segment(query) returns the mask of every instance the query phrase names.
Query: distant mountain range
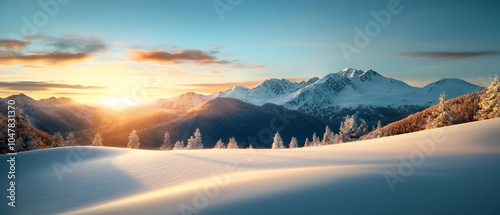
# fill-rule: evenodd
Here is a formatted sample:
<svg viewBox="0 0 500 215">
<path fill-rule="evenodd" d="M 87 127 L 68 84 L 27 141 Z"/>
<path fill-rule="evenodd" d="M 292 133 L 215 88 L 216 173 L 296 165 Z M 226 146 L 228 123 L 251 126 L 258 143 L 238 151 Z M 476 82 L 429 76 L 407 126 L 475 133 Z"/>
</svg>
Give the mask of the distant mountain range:
<svg viewBox="0 0 500 215">
<path fill-rule="evenodd" d="M 294 82 L 284 79 L 267 79 L 252 89 L 241 86 L 235 86 L 222 92 L 209 95 L 204 95 L 192 93 L 188 93 L 169 99 L 161 99 L 153 103 L 158 107 L 170 108 L 174 107 L 178 110 L 184 111 L 197 106 L 206 101 L 220 97 L 235 98 L 248 103 L 259 105 L 270 103 L 283 106 L 289 109 L 301 111 L 328 120 L 338 120 L 348 115 L 357 115 L 372 124 L 380 119 L 384 124 L 401 119 L 406 116 L 436 103 L 441 93 L 445 92 L 450 99 L 462 95 L 480 90 L 484 88 L 459 79 L 441 79 L 422 88 L 410 86 L 404 82 L 391 78 L 387 78 L 372 70 L 363 71 L 346 67 L 337 73 L 332 73 L 322 78 L 313 77 L 307 81 Z"/>
<path fill-rule="evenodd" d="M 140 138 L 144 140 L 144 147 L 153 148 L 160 146 L 164 131 L 170 131 L 173 140 L 186 140 L 198 126 L 201 130 L 207 147 L 211 147 L 221 137 L 224 141 L 233 136 L 239 141 L 247 141 L 249 135 L 259 135 L 262 129 L 270 128 L 270 120 L 279 116 L 278 110 L 285 112 L 290 111 L 297 116 L 282 132 L 282 136 L 287 142 L 293 133 L 302 145 L 306 136 L 316 132 L 321 133 L 326 125 L 330 125 L 334 131 L 346 115 L 354 115 L 367 121 L 370 127 L 380 120 L 385 124 L 396 121 L 436 103 L 440 93 L 445 92 L 451 98 L 481 90 L 481 87 L 459 79 L 443 79 L 421 88 L 411 86 L 399 80 L 387 78 L 372 70 L 366 71 L 348 68 L 321 78 L 314 77 L 302 82 L 294 82 L 284 79 L 268 79 L 253 88 L 238 86 L 210 95 L 203 95 L 190 92 L 168 99 L 160 99 L 154 102 L 134 107 L 126 112 L 117 112 L 98 107 L 80 104 L 69 98 L 53 98 L 35 100 L 23 94 L 15 95 L 0 100 L 0 108 L 5 109 L 7 99 L 15 99 L 19 108 L 24 110 L 34 127 L 52 134 L 59 131 L 65 134 L 72 131 L 79 135 L 81 140 L 89 141 L 96 132 L 102 133 L 104 144 L 124 146 L 131 130 L 138 130 Z M 257 146 L 263 147 L 269 143 L 260 141 Z"/>
</svg>

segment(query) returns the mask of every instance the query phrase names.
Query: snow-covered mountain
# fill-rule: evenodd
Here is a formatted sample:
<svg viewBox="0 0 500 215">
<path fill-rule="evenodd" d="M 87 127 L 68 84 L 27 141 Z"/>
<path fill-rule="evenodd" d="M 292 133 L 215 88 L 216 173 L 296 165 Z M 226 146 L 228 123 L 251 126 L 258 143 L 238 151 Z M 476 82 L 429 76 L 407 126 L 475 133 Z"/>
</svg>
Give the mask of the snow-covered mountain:
<svg viewBox="0 0 500 215">
<path fill-rule="evenodd" d="M 474 85 L 459 79 L 445 79 L 430 84 L 423 88 L 413 87 L 401 81 L 394 79 L 385 77 L 371 69 L 366 71 L 350 68 L 346 68 L 336 73 L 332 73 L 320 79 L 313 78 L 306 82 L 297 83 L 282 79 L 270 79 L 265 81 L 251 89 L 239 86 L 227 90 L 213 95 L 211 97 L 227 97 L 236 98 L 253 104 L 260 105 L 267 103 L 272 103 L 285 106 L 290 109 L 297 110 L 303 110 L 307 112 L 317 109 L 322 109 L 334 106 L 341 107 L 355 107 L 360 105 L 369 106 L 380 106 L 384 107 L 389 106 L 396 107 L 406 105 L 426 105 L 435 103 L 440 93 L 445 92 L 451 97 L 455 97 L 482 89 L 480 86 Z"/>
<path fill-rule="evenodd" d="M 224 91 L 210 95 L 204 95 L 192 93 L 186 93 L 170 99 L 161 99 L 153 103 L 151 107 L 159 107 L 179 113 L 184 113 L 209 100 L 220 97 L 233 98 L 259 106 L 268 103 L 280 105 L 292 110 L 298 110 L 324 119 L 339 120 L 347 115 L 355 115 L 366 120 L 371 124 L 375 124 L 379 119 L 384 124 L 401 119 L 412 113 L 422 110 L 438 101 L 439 95 L 444 91 L 450 99 L 461 95 L 481 90 L 481 87 L 459 79 L 443 79 L 421 88 L 411 86 L 402 81 L 386 77 L 371 69 L 365 71 L 351 68 L 345 68 L 336 73 L 329 74 L 322 78 L 314 77 L 306 81 L 294 82 L 284 79 L 269 79 L 264 81 L 252 88 L 241 86 L 234 86 Z"/>
</svg>

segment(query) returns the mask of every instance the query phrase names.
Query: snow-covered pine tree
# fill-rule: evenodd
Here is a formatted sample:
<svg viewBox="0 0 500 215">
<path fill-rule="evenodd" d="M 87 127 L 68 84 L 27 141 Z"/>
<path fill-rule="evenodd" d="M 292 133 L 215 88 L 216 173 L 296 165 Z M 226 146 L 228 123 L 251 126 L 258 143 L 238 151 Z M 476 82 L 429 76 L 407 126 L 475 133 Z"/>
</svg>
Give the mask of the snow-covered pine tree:
<svg viewBox="0 0 500 215">
<path fill-rule="evenodd" d="M 305 140 L 304 147 L 310 147 L 311 145 L 310 140 L 309 142 L 309 138 L 306 138 Z"/>
<path fill-rule="evenodd" d="M 328 124 L 325 129 L 325 134 L 324 132 L 323 138 L 321 144 L 324 145 L 328 145 L 333 143 L 333 138 L 334 134 L 333 133 L 329 127 Z"/>
<path fill-rule="evenodd" d="M 183 150 L 185 149 L 184 144 L 184 142 L 182 141 L 176 141 L 176 144 L 175 142 L 173 150 Z"/>
<path fill-rule="evenodd" d="M 159 149 L 162 150 L 172 150 L 173 147 L 171 139 L 170 140 L 170 135 L 168 131 L 166 131 L 164 135 L 164 138 L 163 143 L 160 147 Z"/>
<path fill-rule="evenodd" d="M 194 149 L 203 149 L 202 136 L 199 128 L 196 128 L 196 129 L 194 133 L 194 139 L 196 148 Z"/>
<path fill-rule="evenodd" d="M 128 138 L 127 148 L 129 148 L 138 149 L 140 145 L 140 140 L 137 134 L 137 131 L 135 130 L 133 130 L 130 134 Z"/>
<path fill-rule="evenodd" d="M 298 142 L 296 138 L 294 137 L 292 137 L 290 142 L 289 144 L 289 148 L 298 148 Z"/>
<path fill-rule="evenodd" d="M 382 128 L 380 119 L 377 123 L 377 126 L 375 130 L 375 134 L 374 137 L 377 138 L 382 137 Z"/>
<path fill-rule="evenodd" d="M 34 142 L 33 146 L 37 149 L 42 149 L 46 147 L 46 146 L 42 141 L 42 139 L 38 137 L 34 137 L 34 141 L 33 144 Z"/>
<path fill-rule="evenodd" d="M 357 136 L 360 137 L 368 133 L 368 126 L 365 120 L 363 119 L 362 118 L 359 126 L 357 130 L 358 132 Z"/>
<path fill-rule="evenodd" d="M 215 149 L 225 149 L 226 148 L 224 144 L 220 138 L 215 145 L 214 148 Z"/>
<path fill-rule="evenodd" d="M 56 132 L 53 136 L 53 141 L 52 139 L 51 147 L 55 147 L 64 146 L 64 142 L 65 142 L 64 138 L 60 132 Z"/>
<path fill-rule="evenodd" d="M 280 133 L 276 132 L 274 138 L 273 137 L 272 149 L 282 149 L 286 147 L 284 145 L 282 139 L 279 134 Z"/>
<path fill-rule="evenodd" d="M 490 119 L 500 117 L 500 83 L 499 79 L 497 75 L 494 75 L 493 80 L 490 85 L 486 88 L 483 94 L 481 94 L 481 100 L 479 104 L 479 108 L 475 116 L 476 121 L 477 120 Z"/>
<path fill-rule="evenodd" d="M 435 128 L 447 126 L 452 124 L 451 119 L 451 113 L 449 109 L 448 104 L 447 98 L 445 92 L 444 92 L 440 94 L 439 103 L 436 108 L 435 111 L 433 111 L 431 115 L 427 120 L 426 129 L 430 129 Z"/>
<path fill-rule="evenodd" d="M 228 141 L 227 149 L 238 149 L 239 147 L 234 137 L 230 137 L 232 138 L 229 138 L 229 143 Z"/>
<path fill-rule="evenodd" d="M 342 143 L 342 140 L 340 134 L 335 134 L 333 140 L 333 144 L 337 144 Z"/>
<path fill-rule="evenodd" d="M 189 136 L 191 137 L 187 140 L 187 144 L 186 148 L 187 150 L 196 149 L 195 143 L 196 144 L 193 136 Z"/>
<path fill-rule="evenodd" d="M 339 137 L 342 141 L 343 142 L 350 142 L 356 140 L 358 137 L 358 132 L 357 130 L 358 128 L 355 121 L 354 116 L 346 116 L 345 120 L 341 124 L 340 128 L 339 129 Z"/>
<path fill-rule="evenodd" d="M 314 132 L 312 138 L 312 140 L 311 145 L 313 146 L 317 146 L 321 145 L 321 142 L 319 138 L 316 134 L 316 132 Z"/>
<path fill-rule="evenodd" d="M 28 149 L 29 150 L 33 150 L 45 148 L 45 143 L 44 145 L 41 139 L 36 136 L 31 136 L 31 134 L 29 140 L 26 141 L 26 145 Z"/>
<path fill-rule="evenodd" d="M 96 133 L 94 138 L 91 144 L 91 146 L 102 146 L 102 140 L 99 133 Z"/>
<path fill-rule="evenodd" d="M 69 146 L 75 146 L 77 145 L 75 137 L 73 132 L 69 132 L 69 133 L 66 138 L 66 144 L 64 145 Z"/>
</svg>

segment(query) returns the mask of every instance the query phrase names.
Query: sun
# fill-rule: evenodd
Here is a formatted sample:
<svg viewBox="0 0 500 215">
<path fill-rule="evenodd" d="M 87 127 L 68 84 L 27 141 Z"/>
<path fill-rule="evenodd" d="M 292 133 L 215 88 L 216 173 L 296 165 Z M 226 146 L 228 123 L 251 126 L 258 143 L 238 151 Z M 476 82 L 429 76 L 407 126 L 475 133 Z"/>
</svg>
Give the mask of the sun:
<svg viewBox="0 0 500 215">
<path fill-rule="evenodd" d="M 134 106 L 137 104 L 135 103 L 129 99 L 124 97 L 109 97 L 105 99 L 102 101 L 103 105 L 114 108 L 121 108 Z"/>
</svg>

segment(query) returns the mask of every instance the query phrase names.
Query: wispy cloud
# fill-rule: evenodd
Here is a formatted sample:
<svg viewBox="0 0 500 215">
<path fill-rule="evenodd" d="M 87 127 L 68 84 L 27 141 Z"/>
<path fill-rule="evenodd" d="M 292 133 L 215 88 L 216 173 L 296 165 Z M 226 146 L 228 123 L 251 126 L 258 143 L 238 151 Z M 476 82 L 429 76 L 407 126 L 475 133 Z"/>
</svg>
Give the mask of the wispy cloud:
<svg viewBox="0 0 500 215">
<path fill-rule="evenodd" d="M 94 37 L 86 37 L 74 35 L 59 38 L 42 35 L 41 36 L 27 37 L 27 41 L 13 40 L 0 40 L 0 65 L 19 64 L 26 64 L 41 63 L 49 65 L 80 61 L 93 57 L 106 48 L 106 45 L 100 40 Z M 42 47 L 42 51 L 31 49 L 27 46 L 35 42 L 37 45 Z"/>
<path fill-rule="evenodd" d="M 27 81 L 18 81 L 16 82 L 0 82 L 0 88 L 7 89 L 5 90 L 26 91 L 40 91 L 52 89 L 76 89 L 80 90 L 85 89 L 103 89 L 103 87 L 95 86 L 86 86 L 78 85 L 62 84 L 45 82 Z"/>
<path fill-rule="evenodd" d="M 12 49 L 13 50 L 18 50 L 24 47 L 29 44 L 29 42 L 17 40 L 1 39 L 0 40 L 0 48 Z"/>
<path fill-rule="evenodd" d="M 227 64 L 231 62 L 219 59 L 214 56 L 217 52 L 205 52 L 200 50 L 192 49 L 188 49 L 176 51 L 171 51 L 171 52 L 158 49 L 152 50 L 145 50 L 135 49 L 130 51 L 130 59 L 137 61 L 148 61 L 162 63 L 174 63 L 193 62 L 197 64 Z"/>
<path fill-rule="evenodd" d="M 473 58 L 483 57 L 488 56 L 499 55 L 500 53 L 499 51 L 479 51 L 477 52 L 404 52 L 399 54 L 400 56 L 415 57 L 425 58 L 438 59 L 446 59 L 455 60 Z"/>
<path fill-rule="evenodd" d="M 253 70 L 259 70 L 265 68 L 265 66 L 263 65 L 255 65 L 248 67 Z"/>
</svg>

